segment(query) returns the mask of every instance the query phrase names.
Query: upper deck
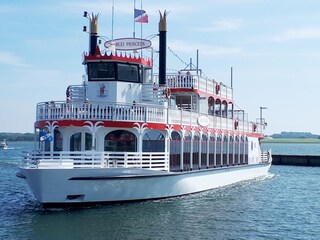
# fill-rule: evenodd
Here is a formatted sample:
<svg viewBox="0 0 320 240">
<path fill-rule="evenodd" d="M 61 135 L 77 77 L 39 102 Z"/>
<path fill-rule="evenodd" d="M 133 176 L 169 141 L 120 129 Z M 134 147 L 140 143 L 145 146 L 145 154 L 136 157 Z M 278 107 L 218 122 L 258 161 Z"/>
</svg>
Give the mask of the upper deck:
<svg viewBox="0 0 320 240">
<path fill-rule="evenodd" d="M 196 91 L 199 95 L 204 96 L 215 96 L 233 101 L 233 89 L 227 86 L 220 82 L 217 82 L 211 79 L 202 77 L 200 75 L 189 73 L 188 72 L 184 74 L 178 73 L 170 73 L 166 75 L 166 82 L 168 87 L 174 91 L 178 91 L 184 89 L 188 89 Z M 155 82 L 159 82 L 158 77 L 160 76 L 156 75 L 154 77 Z"/>
<path fill-rule="evenodd" d="M 195 127 L 199 127 L 199 116 L 205 116 L 208 121 L 208 128 L 224 131 L 247 133 L 257 133 L 262 134 L 264 128 L 263 124 L 247 121 L 247 115 L 242 111 L 238 111 L 231 109 L 224 109 L 220 108 L 220 112 L 215 115 L 203 110 L 199 107 L 193 107 L 182 105 L 171 105 L 168 97 L 164 93 L 168 87 L 175 94 L 186 93 L 191 96 L 192 94 L 203 97 L 206 102 L 209 96 L 227 100 L 233 103 L 232 94 L 232 89 L 220 83 L 194 75 L 169 74 L 166 76 L 167 82 L 167 86 L 160 86 L 157 84 L 141 84 L 142 97 L 141 102 L 126 103 L 102 101 L 91 101 L 87 99 L 86 92 L 87 85 L 82 85 L 70 86 L 70 99 L 67 101 L 44 102 L 37 104 L 37 121 L 55 121 L 68 120 L 77 121 L 77 120 L 88 121 L 136 122 L 155 123 Z M 202 105 L 199 101 L 197 105 Z M 157 81 L 157 75 L 154 80 Z M 226 111 L 225 115 L 222 111 Z"/>
</svg>

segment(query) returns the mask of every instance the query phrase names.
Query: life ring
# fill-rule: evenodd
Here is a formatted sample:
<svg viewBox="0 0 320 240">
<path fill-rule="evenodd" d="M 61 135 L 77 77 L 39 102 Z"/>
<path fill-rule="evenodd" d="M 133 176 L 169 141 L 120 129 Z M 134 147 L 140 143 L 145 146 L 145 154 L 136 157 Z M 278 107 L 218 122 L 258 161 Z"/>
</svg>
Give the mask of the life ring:
<svg viewBox="0 0 320 240">
<path fill-rule="evenodd" d="M 170 98 L 171 94 L 171 89 L 167 87 L 164 89 L 164 94 L 166 98 Z"/>
</svg>

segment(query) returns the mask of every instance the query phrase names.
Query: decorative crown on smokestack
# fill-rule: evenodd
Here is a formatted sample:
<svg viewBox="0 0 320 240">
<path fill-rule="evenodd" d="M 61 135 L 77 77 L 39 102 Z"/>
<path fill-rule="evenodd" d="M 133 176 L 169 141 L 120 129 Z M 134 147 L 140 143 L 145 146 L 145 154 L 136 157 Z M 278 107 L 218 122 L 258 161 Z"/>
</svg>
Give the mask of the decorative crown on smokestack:
<svg viewBox="0 0 320 240">
<path fill-rule="evenodd" d="M 91 22 L 90 27 L 91 27 L 90 29 L 90 33 L 92 34 L 96 34 L 97 36 L 98 32 L 98 18 L 99 14 L 96 14 L 96 15 L 92 13 L 90 20 L 90 24 Z"/>
<path fill-rule="evenodd" d="M 165 10 L 163 14 L 159 11 L 160 17 L 159 27 L 159 31 L 167 31 L 167 22 L 166 20 L 168 12 Z"/>
<path fill-rule="evenodd" d="M 89 54 L 91 55 L 95 55 L 98 47 L 97 41 L 98 37 L 98 20 L 99 14 L 94 14 L 88 15 L 88 12 L 85 11 L 83 17 L 88 18 L 90 21 L 90 37 Z M 86 31 L 86 26 L 84 26 L 83 31 L 87 32 Z"/>
<path fill-rule="evenodd" d="M 98 46 L 97 44 L 98 32 L 98 18 L 99 14 L 93 14 L 93 12 L 90 18 L 90 55 L 94 55 L 96 54 L 96 50 Z"/>
</svg>

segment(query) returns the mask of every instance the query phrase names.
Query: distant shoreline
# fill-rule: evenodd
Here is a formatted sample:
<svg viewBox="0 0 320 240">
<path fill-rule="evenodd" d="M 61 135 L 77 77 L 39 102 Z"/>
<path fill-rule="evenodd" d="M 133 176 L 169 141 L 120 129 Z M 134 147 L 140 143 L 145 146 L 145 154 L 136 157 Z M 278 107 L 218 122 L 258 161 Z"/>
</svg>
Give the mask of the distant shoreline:
<svg viewBox="0 0 320 240">
<path fill-rule="evenodd" d="M 262 139 L 261 142 L 264 143 L 307 143 L 316 143 L 320 144 L 320 139 L 312 138 L 278 138 L 276 139 Z"/>
</svg>

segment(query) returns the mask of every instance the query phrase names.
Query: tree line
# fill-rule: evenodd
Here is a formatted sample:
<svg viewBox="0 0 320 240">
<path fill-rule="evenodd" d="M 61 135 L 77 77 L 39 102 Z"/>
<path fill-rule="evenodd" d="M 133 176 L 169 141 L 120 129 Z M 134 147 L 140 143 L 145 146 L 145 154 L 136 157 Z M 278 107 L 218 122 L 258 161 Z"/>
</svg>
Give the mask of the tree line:
<svg viewBox="0 0 320 240">
<path fill-rule="evenodd" d="M 34 139 L 34 134 L 32 133 L 9 133 L 3 132 L 1 133 L 0 134 L 0 141 L 4 140 L 5 138 L 8 141 L 33 141 Z"/>
</svg>

